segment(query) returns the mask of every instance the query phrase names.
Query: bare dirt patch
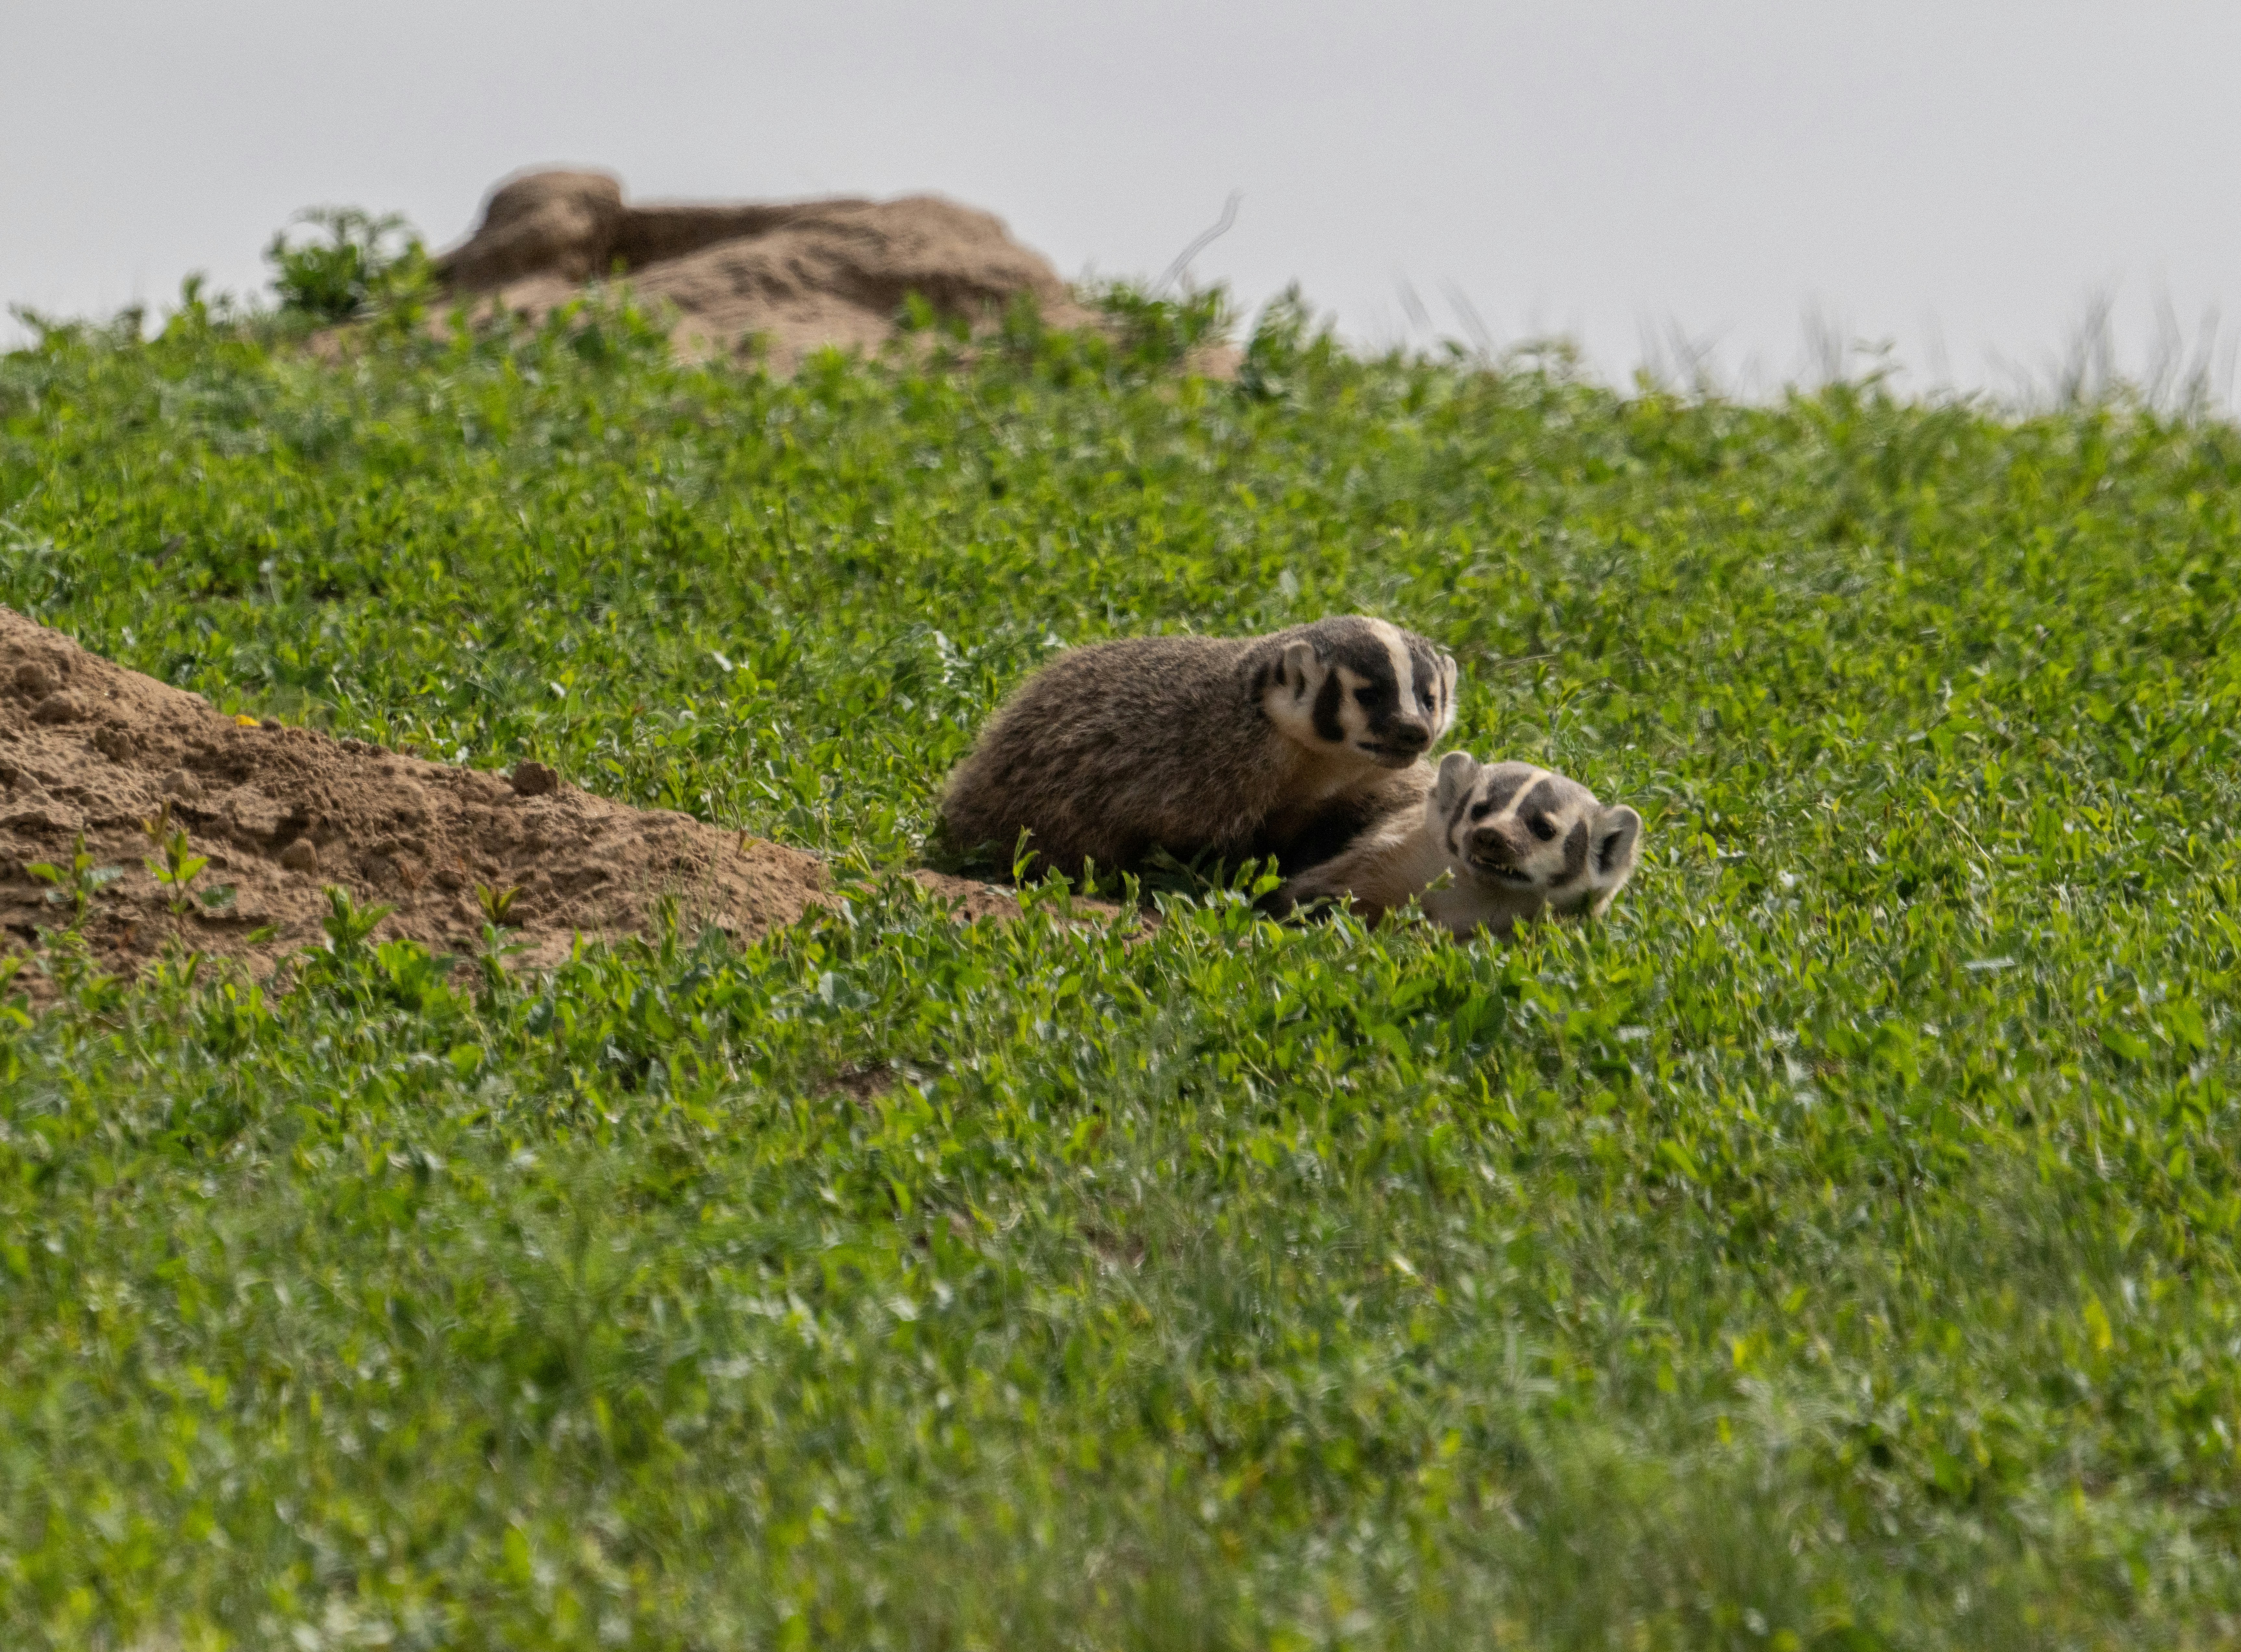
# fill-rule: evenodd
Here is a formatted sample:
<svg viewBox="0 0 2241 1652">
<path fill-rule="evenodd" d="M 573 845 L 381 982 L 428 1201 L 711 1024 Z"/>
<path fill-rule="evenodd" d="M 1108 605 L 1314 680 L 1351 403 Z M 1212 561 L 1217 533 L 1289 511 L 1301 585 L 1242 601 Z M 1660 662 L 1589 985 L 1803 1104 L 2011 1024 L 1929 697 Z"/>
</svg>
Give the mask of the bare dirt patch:
<svg viewBox="0 0 2241 1652">
<path fill-rule="evenodd" d="M 866 1105 L 893 1089 L 900 1077 L 891 1063 L 882 1059 L 866 1064 L 852 1064 L 836 1071 L 819 1093 L 826 1095 L 844 1095 L 860 1105 Z"/>
<path fill-rule="evenodd" d="M 668 812 L 638 810 L 574 788 L 545 766 L 525 761 L 509 776 L 430 762 L 304 728 L 245 723 L 185 692 L 88 652 L 63 634 L 0 607 L 0 926 L 11 950 L 68 921 L 68 907 L 30 867 L 39 863 L 69 871 L 80 833 L 95 866 L 120 872 L 90 895 L 83 933 L 104 967 L 130 974 L 173 938 L 197 951 L 268 966 L 281 955 L 323 941 L 328 886 L 396 909 L 376 933 L 453 948 L 478 938 L 485 919 L 478 890 L 513 891 L 508 918 L 532 966 L 559 962 L 579 935 L 610 939 L 652 929 L 665 900 L 691 928 L 712 926 L 744 940 L 800 918 L 832 886 L 818 857 Z M 145 828 L 166 809 L 207 866 L 190 890 L 185 914 L 145 862 L 157 853 Z M 920 871 L 917 880 L 954 902 L 961 918 L 1015 916 L 1018 906 L 1005 892 L 966 880 Z M 231 901 L 213 911 L 198 895 L 231 889 Z"/>
</svg>

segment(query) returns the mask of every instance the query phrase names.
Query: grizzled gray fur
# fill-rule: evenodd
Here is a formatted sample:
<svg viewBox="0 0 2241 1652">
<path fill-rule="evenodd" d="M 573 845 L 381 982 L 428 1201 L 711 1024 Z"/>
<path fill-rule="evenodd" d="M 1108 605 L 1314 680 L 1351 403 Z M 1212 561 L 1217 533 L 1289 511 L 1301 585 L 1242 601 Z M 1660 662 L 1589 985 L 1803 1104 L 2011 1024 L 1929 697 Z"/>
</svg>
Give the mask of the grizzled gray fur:
<svg viewBox="0 0 2241 1652">
<path fill-rule="evenodd" d="M 949 839 L 960 848 L 987 847 L 1007 864 L 1020 831 L 1028 831 L 1036 866 L 1078 875 L 1087 859 L 1104 871 L 1132 867 L 1156 847 L 1184 860 L 1206 851 L 1232 861 L 1248 854 L 1281 855 L 1318 839 L 1317 853 L 1335 852 L 1350 831 L 1383 812 L 1379 793 L 1451 728 L 1455 717 L 1455 661 L 1427 640 L 1377 619 L 1346 615 L 1257 638 L 1144 637 L 1068 649 L 1028 679 L 1000 709 L 947 782 L 940 807 Z"/>
</svg>

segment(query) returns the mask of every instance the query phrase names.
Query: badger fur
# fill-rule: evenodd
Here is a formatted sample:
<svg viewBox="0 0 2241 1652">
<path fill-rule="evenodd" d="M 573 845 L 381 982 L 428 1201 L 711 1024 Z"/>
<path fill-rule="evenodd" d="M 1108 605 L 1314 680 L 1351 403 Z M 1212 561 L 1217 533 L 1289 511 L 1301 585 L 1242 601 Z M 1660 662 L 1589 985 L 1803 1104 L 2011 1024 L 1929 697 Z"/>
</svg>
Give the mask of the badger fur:
<svg viewBox="0 0 2241 1652">
<path fill-rule="evenodd" d="M 1183 859 L 1207 851 L 1226 859 L 1281 854 L 1308 834 L 1342 837 L 1377 809 L 1368 799 L 1446 733 L 1455 719 L 1455 661 L 1425 639 L 1381 619 L 1347 615 L 1247 639 L 1168 636 L 1124 639 L 1067 650 L 1032 676 L 1000 709 L 946 785 L 940 809 L 949 839 L 962 850 L 987 846 L 1008 859 L 1023 828 L 1039 865 L 1078 876 L 1087 859 L 1111 870 L 1132 866 L 1156 847 Z"/>
<path fill-rule="evenodd" d="M 1498 936 L 1545 911 L 1602 913 L 1638 864 L 1642 821 L 1635 810 L 1623 805 L 1603 806 L 1584 785 L 1521 761 L 1482 766 L 1466 752 L 1450 752 L 1435 772 L 1420 763 L 1409 772 L 1422 805 L 1387 815 L 1335 857 L 1290 880 L 1276 893 L 1277 906 L 1287 910 L 1316 900 L 1347 897 L 1370 920 L 1416 898 L 1428 918 L 1458 934 L 1485 927 Z"/>
</svg>

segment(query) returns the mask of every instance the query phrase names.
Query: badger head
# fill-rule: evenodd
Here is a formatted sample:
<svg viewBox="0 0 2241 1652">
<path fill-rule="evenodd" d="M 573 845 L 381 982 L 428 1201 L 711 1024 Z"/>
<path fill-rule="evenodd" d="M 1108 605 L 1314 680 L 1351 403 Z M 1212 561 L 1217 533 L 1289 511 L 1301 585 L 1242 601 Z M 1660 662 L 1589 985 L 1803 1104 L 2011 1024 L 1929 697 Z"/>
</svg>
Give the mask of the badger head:
<svg viewBox="0 0 2241 1652">
<path fill-rule="evenodd" d="M 1405 768 L 1432 746 L 1454 724 L 1457 667 L 1454 659 L 1425 639 L 1382 620 L 1351 616 L 1319 622 L 1275 639 L 1283 643 L 1281 652 L 1258 663 L 1257 681 L 1262 707 L 1282 734 L 1303 746 L 1350 756 L 1388 768 Z"/>
<path fill-rule="evenodd" d="M 1568 778 L 1525 763 L 1510 761 L 1482 766 L 1465 752 L 1450 752 L 1443 760 L 1427 809 L 1457 873 L 1486 886 L 1536 897 L 1548 906 L 1602 913 L 1638 865 L 1642 820 L 1635 810 L 1623 805 L 1604 807 L 1586 787 Z"/>
</svg>

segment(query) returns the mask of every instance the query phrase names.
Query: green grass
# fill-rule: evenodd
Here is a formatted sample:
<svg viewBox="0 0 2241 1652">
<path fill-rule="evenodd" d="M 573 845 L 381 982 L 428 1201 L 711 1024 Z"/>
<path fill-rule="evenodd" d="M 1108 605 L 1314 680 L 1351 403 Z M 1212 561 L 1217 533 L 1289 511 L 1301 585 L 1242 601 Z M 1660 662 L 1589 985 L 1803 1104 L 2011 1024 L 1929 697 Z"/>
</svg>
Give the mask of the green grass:
<svg viewBox="0 0 2241 1652">
<path fill-rule="evenodd" d="M 8 1020 L 0 1063 L 0 1616 L 8 1645 L 130 1648 L 2213 1647 L 2241 1635 L 2241 1119 L 2236 1112 L 2241 433 L 2117 405 L 2021 419 L 1843 385 L 1760 408 L 1618 395 L 1549 372 L 1347 358 L 1278 318 L 1234 389 L 1174 374 L 1175 318 L 1144 310 L 1134 347 L 1014 332 L 977 365 L 813 366 L 795 383 L 672 364 L 642 321 L 612 308 L 550 329 L 450 346 L 398 335 L 339 367 L 190 311 L 155 343 L 63 329 L 0 363 L 0 597 L 128 664 L 236 705 L 485 766 L 536 755 L 596 789 L 883 866 L 920 855 L 935 786 L 1001 692 L 1060 645 L 1167 627 L 1235 632 L 1368 608 L 1446 641 L 1465 666 L 1461 745 L 1557 766 L 1646 815 L 1645 865 L 1607 922 L 1495 946 L 1262 920 L 1234 894 L 1181 900 L 1149 940 L 1069 922 L 1054 888 L 1015 926 L 956 926 L 912 891 L 866 886 L 843 913 L 741 952 L 689 935 L 582 955 L 550 980 L 449 976 L 406 946 L 346 946 L 260 990 L 178 968 L 137 985 L 86 978 L 61 947 L 53 1007 Z M 866 1100 L 836 1080 L 886 1063 L 893 1086 Z"/>
</svg>

